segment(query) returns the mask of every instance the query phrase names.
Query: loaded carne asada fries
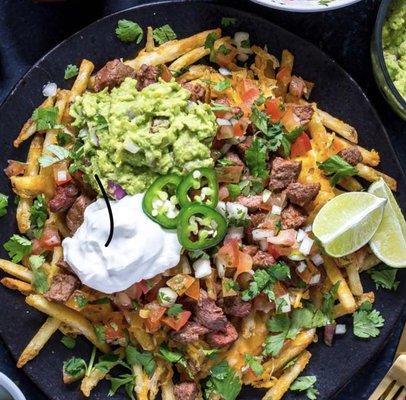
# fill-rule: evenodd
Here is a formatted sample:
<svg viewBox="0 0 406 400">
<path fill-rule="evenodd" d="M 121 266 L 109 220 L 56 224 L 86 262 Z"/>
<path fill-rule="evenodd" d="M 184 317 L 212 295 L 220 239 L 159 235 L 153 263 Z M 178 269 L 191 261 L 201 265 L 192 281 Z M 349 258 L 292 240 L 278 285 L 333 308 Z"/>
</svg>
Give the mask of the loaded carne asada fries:
<svg viewBox="0 0 406 400">
<path fill-rule="evenodd" d="M 372 308 L 374 293 L 364 291 L 359 275 L 381 263 L 368 238 L 349 253 L 334 248 L 313 230 L 313 221 L 321 220 L 325 207 L 347 192 L 365 197 L 382 216 L 384 201 L 364 192 L 359 178 L 396 190 L 396 180 L 375 169 L 380 160 L 378 152 L 358 146 L 357 130 L 311 103 L 313 83 L 293 74 L 294 55 L 284 49 L 280 61 L 263 47 L 250 44 L 248 32 L 237 32 L 234 37 L 222 36 L 222 29 L 212 29 L 180 40 L 168 25 L 155 29 L 148 27 L 146 45 L 132 60 L 111 60 L 95 73 L 93 62 L 84 59 L 79 66 L 69 65 L 64 78 L 75 80 L 70 90 L 58 89 L 49 83 L 45 89 L 46 98 L 27 121 L 13 144 L 17 147 L 26 140 L 31 141 L 26 162 L 10 160 L 5 171 L 18 198 L 16 217 L 19 231 L 4 245 L 13 261 L 0 260 L 0 268 L 10 276 L 0 280 L 5 287 L 22 292 L 28 304 L 47 315 L 47 319 L 19 357 L 19 368 L 34 358 L 57 330 L 63 333 L 62 343 L 72 349 L 78 336 L 83 335 L 95 346 L 92 354 L 65 360 L 62 377 L 67 385 L 80 380 L 80 389 L 87 397 L 103 378 L 112 381 L 110 396 L 123 389 L 131 399 L 155 399 L 160 391 L 163 400 L 237 399 L 243 384 L 263 389 L 263 400 L 280 400 L 289 389 L 303 392 L 309 398 L 316 399 L 315 376 L 299 377 L 312 357 L 308 347 L 320 337 L 331 347 L 335 334 L 345 334 L 346 326 L 335 321 L 343 315 L 354 313 L 354 333 L 361 337 L 377 336 L 384 318 Z M 120 20 L 116 35 L 123 41 L 139 40 L 143 33 L 133 21 Z M 368 329 L 357 329 L 367 319 Z"/>
</svg>

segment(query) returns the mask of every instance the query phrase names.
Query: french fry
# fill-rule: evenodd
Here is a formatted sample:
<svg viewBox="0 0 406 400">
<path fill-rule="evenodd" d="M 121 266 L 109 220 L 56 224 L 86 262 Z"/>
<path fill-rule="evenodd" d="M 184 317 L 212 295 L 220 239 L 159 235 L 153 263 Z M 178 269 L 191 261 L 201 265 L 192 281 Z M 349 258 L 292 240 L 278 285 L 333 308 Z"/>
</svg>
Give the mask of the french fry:
<svg viewBox="0 0 406 400">
<path fill-rule="evenodd" d="M 153 35 L 153 28 L 150 26 L 147 27 L 146 43 L 145 50 L 146 52 L 150 52 L 154 51 L 155 47 L 155 45 Z"/>
<path fill-rule="evenodd" d="M 16 139 L 15 139 L 13 143 L 14 147 L 18 148 L 22 142 L 23 142 L 33 135 L 34 135 L 37 130 L 36 126 L 36 122 L 31 118 L 30 117 L 24 125 Z M 50 96 L 52 97 L 47 97 L 47 99 L 38 107 L 41 108 L 45 108 L 52 107 L 54 104 L 55 100 L 55 96 Z"/>
<path fill-rule="evenodd" d="M 10 179 L 14 192 L 22 198 L 31 198 L 43 193 L 48 197 L 52 197 L 54 193 L 54 183 L 48 179 L 41 175 L 35 176 L 12 176 Z"/>
<path fill-rule="evenodd" d="M 356 309 L 356 305 L 355 300 L 352 294 L 344 277 L 332 258 L 328 257 L 324 257 L 324 266 L 328 277 L 333 285 L 340 281 L 337 293 L 340 302 L 347 311 L 348 312 L 352 312 Z"/>
<path fill-rule="evenodd" d="M 334 117 L 328 113 L 319 109 L 316 111 L 320 118 L 323 125 L 327 128 L 335 132 L 346 139 L 352 143 L 358 143 L 358 135 L 356 129 L 339 119 Z"/>
<path fill-rule="evenodd" d="M 353 177 L 348 176 L 343 178 L 338 182 L 338 185 L 348 191 L 362 191 L 363 189 L 362 185 Z"/>
<path fill-rule="evenodd" d="M 176 400 L 174 393 L 174 386 L 172 381 L 171 379 L 164 382 L 161 387 L 161 394 L 162 400 Z"/>
<path fill-rule="evenodd" d="M 105 378 L 110 369 L 109 370 L 109 365 L 106 365 L 107 372 L 104 368 L 103 370 L 95 368 L 87 375 L 82 379 L 80 387 L 81 392 L 82 392 L 85 397 L 89 397 L 90 395 L 92 390 L 96 387 L 99 382 Z"/>
<path fill-rule="evenodd" d="M 176 59 L 173 63 L 168 66 L 171 71 L 179 71 L 198 61 L 204 57 L 210 54 L 210 49 L 202 46 L 192 50 L 183 55 Z M 214 49 L 218 49 L 221 45 L 226 43 L 230 41 L 230 37 L 223 37 L 215 41 L 214 45 Z M 206 70 L 207 72 L 207 67 Z"/>
<path fill-rule="evenodd" d="M 373 168 L 361 163 L 360 163 L 356 165 L 356 169 L 358 170 L 358 175 L 366 180 L 370 182 L 374 182 L 382 178 L 392 191 L 396 191 L 397 189 L 397 181 L 393 178 L 381 172 L 376 170 Z"/>
<path fill-rule="evenodd" d="M 215 72 L 215 71 L 212 67 L 208 67 L 204 65 L 193 65 L 189 67 L 187 71 L 175 79 L 179 82 L 187 82 L 203 78 L 209 74 Z"/>
<path fill-rule="evenodd" d="M 360 278 L 359 272 L 357 266 L 353 265 L 354 264 L 349 264 L 346 268 L 348 277 L 349 285 L 350 288 L 353 295 L 357 296 L 361 296 L 363 293 L 363 287 Z"/>
<path fill-rule="evenodd" d="M 150 381 L 148 376 L 143 369 L 141 365 L 137 364 L 133 366 L 133 371 L 136 378 L 135 392 L 137 396 L 137 400 L 149 400 L 148 398 L 149 386 Z"/>
<path fill-rule="evenodd" d="M 23 266 L 4 259 L 0 259 L 0 269 L 1 269 L 6 273 L 15 277 L 25 282 L 30 283 L 31 283 L 32 279 L 32 272 L 27 268 Z"/>
<path fill-rule="evenodd" d="M 311 353 L 307 351 L 303 351 L 300 355 L 293 366 L 289 367 L 281 376 L 276 382 L 276 383 L 265 395 L 261 400 L 281 400 L 284 395 L 289 389 L 289 388 L 293 382 L 300 374 L 305 368 L 309 361 L 311 357 Z"/>
<path fill-rule="evenodd" d="M 144 350 L 152 351 L 155 347 L 151 335 L 145 331 L 143 321 L 141 317 L 136 312 L 132 312 L 127 315 L 129 322 L 129 326 L 128 330 L 130 335 L 132 335 L 135 340 L 139 343 Z"/>
<path fill-rule="evenodd" d="M 359 150 L 361 154 L 363 159 L 363 163 L 364 163 L 371 166 L 376 166 L 378 165 L 380 161 L 380 157 L 378 152 L 374 150 L 368 150 L 359 145 L 355 145 Z M 334 143 L 334 147 L 339 147 L 337 148 L 344 149 L 353 146 L 355 144 L 347 140 L 338 136 L 335 136 L 333 141 Z"/>
<path fill-rule="evenodd" d="M 91 323 L 78 312 L 69 308 L 62 304 L 50 302 L 40 295 L 33 294 L 26 297 L 27 304 L 46 314 L 55 318 L 69 325 L 78 330 L 92 343 L 102 352 L 107 353 L 110 351 L 110 347 L 106 343 L 102 343 L 98 340 Z"/>
<path fill-rule="evenodd" d="M 52 336 L 58 329 L 60 325 L 60 321 L 57 319 L 49 316 L 45 322 L 34 336 L 23 351 L 19 358 L 17 362 L 17 367 L 21 368 L 28 362 L 37 356 L 41 350 Z"/>
<path fill-rule="evenodd" d="M 17 279 L 6 277 L 0 280 L 0 282 L 6 287 L 12 290 L 17 290 L 21 292 L 22 294 L 27 295 L 33 291 L 32 288 L 31 284 Z"/>
<path fill-rule="evenodd" d="M 204 31 L 184 39 L 168 41 L 160 46 L 155 48 L 155 50 L 151 52 L 142 52 L 134 59 L 124 62 L 136 70 L 138 70 L 142 64 L 153 65 L 158 65 L 167 63 L 172 61 L 186 53 L 196 48 L 204 46 L 207 36 L 212 33 L 216 34 L 217 38 L 221 38 L 221 29 L 216 29 Z"/>
</svg>

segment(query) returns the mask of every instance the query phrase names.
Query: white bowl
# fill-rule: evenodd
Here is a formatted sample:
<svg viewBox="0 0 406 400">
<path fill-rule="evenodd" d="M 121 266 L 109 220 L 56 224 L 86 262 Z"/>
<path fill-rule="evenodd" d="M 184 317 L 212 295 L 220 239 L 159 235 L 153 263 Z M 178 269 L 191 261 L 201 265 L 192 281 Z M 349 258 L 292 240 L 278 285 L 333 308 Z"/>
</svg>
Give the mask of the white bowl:
<svg viewBox="0 0 406 400">
<path fill-rule="evenodd" d="M 0 372 L 0 391 L 2 388 L 6 389 L 6 392 L 8 392 L 14 400 L 26 400 L 25 396 L 23 394 L 20 390 L 7 376 Z"/>
<path fill-rule="evenodd" d="M 260 4 L 268 7 L 287 11 L 300 12 L 316 12 L 327 11 L 347 6 L 356 3 L 362 0 L 251 0 Z"/>
</svg>

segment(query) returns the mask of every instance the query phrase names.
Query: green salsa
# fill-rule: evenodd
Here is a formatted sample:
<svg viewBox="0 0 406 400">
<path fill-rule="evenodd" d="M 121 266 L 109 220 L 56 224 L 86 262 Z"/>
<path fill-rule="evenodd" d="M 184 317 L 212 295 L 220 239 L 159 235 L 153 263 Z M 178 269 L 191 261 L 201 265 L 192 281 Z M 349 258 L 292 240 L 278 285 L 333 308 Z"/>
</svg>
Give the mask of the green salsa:
<svg viewBox="0 0 406 400">
<path fill-rule="evenodd" d="M 136 90 L 136 80 L 128 77 L 121 85 L 110 92 L 106 89 L 97 93 L 87 92 L 76 99 L 71 111 L 74 120 L 73 124 L 80 129 L 79 136 L 83 138 L 84 164 L 82 168 L 91 184 L 97 189 L 93 176 L 98 174 L 104 185 L 110 180 L 123 187 L 129 195 L 145 191 L 157 176 L 171 173 L 184 174 L 196 168 L 213 166 L 210 149 L 216 130 L 215 117 L 208 104 L 189 102 L 190 92 L 175 82 L 159 82 L 148 86 L 141 91 Z"/>
<path fill-rule="evenodd" d="M 405 0 L 396 0 L 392 2 L 387 19 L 384 24 L 382 32 L 383 50 L 385 60 L 389 74 L 395 86 L 401 95 L 406 99 L 406 5 Z"/>
</svg>

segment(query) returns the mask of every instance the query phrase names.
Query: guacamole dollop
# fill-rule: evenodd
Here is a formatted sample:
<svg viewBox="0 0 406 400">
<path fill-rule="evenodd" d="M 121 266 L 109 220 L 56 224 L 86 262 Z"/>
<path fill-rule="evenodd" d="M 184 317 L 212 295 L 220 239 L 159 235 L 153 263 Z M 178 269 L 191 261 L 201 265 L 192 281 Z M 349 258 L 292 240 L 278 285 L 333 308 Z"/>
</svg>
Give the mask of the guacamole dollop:
<svg viewBox="0 0 406 400">
<path fill-rule="evenodd" d="M 384 24 L 382 32 L 383 51 L 385 60 L 389 74 L 395 86 L 401 95 L 406 99 L 406 9 L 405 0 L 396 0 L 392 2 L 387 19 Z"/>
<path fill-rule="evenodd" d="M 147 87 L 140 91 L 136 90 L 136 80 L 128 77 L 121 85 L 110 92 L 106 89 L 97 93 L 87 92 L 76 99 L 71 110 L 74 125 L 80 128 L 79 135 L 84 142 L 83 149 L 83 170 L 92 186 L 97 187 L 93 176 L 97 173 L 105 186 L 111 181 L 123 187 L 129 195 L 145 191 L 157 176 L 171 173 L 184 174 L 195 168 L 213 166 L 210 149 L 211 143 L 216 131 L 215 117 L 208 104 L 189 102 L 190 92 L 175 82 L 160 81 Z"/>
</svg>

